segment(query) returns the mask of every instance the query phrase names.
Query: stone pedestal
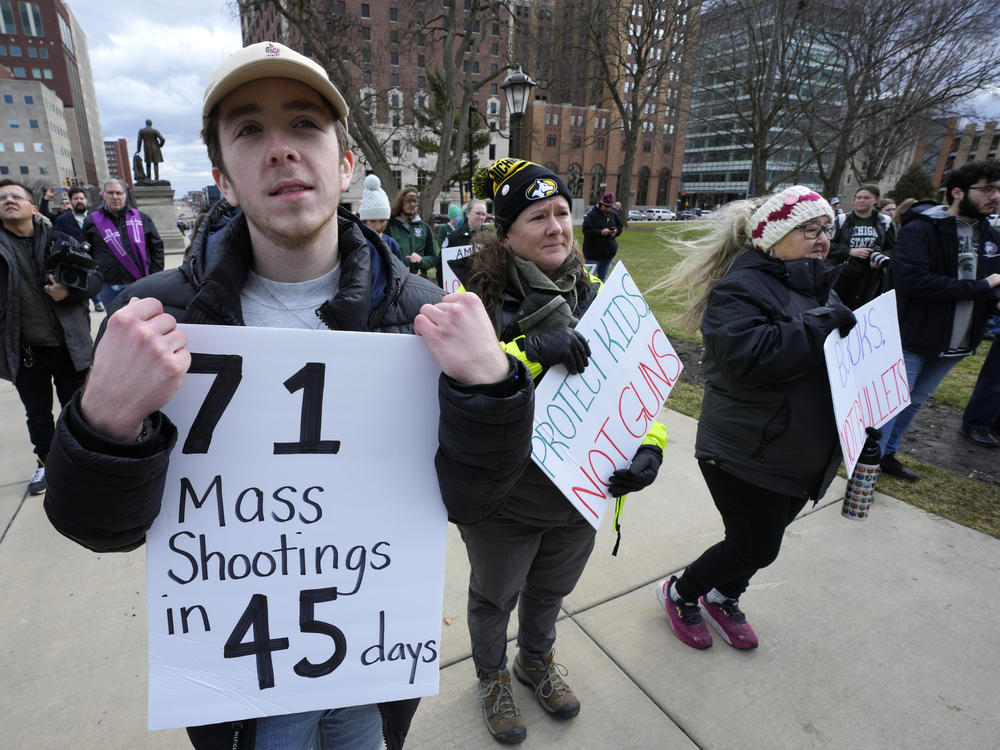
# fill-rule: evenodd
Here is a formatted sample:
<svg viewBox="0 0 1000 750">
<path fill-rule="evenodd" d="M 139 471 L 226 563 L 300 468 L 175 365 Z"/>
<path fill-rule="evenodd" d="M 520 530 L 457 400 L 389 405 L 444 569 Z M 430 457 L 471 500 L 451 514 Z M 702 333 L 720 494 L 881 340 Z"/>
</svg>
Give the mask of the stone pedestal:
<svg viewBox="0 0 1000 750">
<path fill-rule="evenodd" d="M 173 200 L 174 196 L 174 189 L 169 184 L 163 185 L 137 185 L 131 191 L 135 207 L 150 216 L 164 244 L 164 253 L 182 253 L 186 247 L 186 240 L 176 226 L 177 218 Z"/>
</svg>

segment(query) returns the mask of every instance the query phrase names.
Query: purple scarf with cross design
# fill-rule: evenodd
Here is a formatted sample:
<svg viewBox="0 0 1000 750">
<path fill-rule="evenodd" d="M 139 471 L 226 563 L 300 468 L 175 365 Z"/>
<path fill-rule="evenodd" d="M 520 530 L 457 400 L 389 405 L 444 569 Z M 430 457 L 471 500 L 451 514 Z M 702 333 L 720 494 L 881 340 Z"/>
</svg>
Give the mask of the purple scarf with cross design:
<svg viewBox="0 0 1000 750">
<path fill-rule="evenodd" d="M 138 257 L 138 263 L 127 250 L 117 228 L 108 216 L 101 210 L 93 212 L 92 217 L 102 239 L 122 266 L 137 280 L 149 275 L 145 238 L 141 216 L 138 210 L 130 207 L 126 212 L 126 217 L 125 221 L 128 238 Z"/>
</svg>

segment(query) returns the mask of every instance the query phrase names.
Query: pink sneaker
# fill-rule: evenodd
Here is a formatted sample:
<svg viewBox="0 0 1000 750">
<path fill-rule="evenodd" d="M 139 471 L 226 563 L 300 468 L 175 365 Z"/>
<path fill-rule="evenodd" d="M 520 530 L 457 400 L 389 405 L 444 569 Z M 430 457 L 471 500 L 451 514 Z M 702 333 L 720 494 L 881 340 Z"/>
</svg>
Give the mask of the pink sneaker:
<svg viewBox="0 0 1000 750">
<path fill-rule="evenodd" d="M 661 605 L 666 611 L 671 629 L 683 643 L 697 649 L 705 649 L 710 647 L 714 641 L 704 621 L 697 603 L 687 602 L 675 602 L 670 598 L 669 590 L 676 578 L 672 576 L 669 580 L 659 582 L 657 589 L 657 597 Z"/>
<path fill-rule="evenodd" d="M 728 643 L 737 649 L 752 649 L 758 647 L 758 638 L 746 619 L 745 615 L 739 608 L 737 599 L 727 599 L 721 604 L 710 603 L 703 595 L 699 600 L 701 606 L 709 623 L 721 636 Z"/>
</svg>

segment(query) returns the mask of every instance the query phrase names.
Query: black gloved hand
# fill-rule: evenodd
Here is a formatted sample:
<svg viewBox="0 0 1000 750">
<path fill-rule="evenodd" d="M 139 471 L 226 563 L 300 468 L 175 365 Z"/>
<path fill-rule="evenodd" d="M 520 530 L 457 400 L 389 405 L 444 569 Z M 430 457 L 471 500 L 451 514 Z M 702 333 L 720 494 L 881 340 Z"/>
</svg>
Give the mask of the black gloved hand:
<svg viewBox="0 0 1000 750">
<path fill-rule="evenodd" d="M 642 445 L 635 454 L 629 466 L 625 469 L 616 470 L 611 476 L 609 492 L 613 497 L 619 497 L 633 492 L 637 492 L 649 486 L 655 480 L 662 462 L 663 453 L 661 447 L 650 445 Z"/>
<path fill-rule="evenodd" d="M 847 307 L 838 306 L 832 308 L 832 315 L 837 324 L 837 328 L 839 333 L 842 337 L 846 337 L 850 331 L 856 324 L 856 318 L 853 312 Z"/>
<path fill-rule="evenodd" d="M 589 345 L 584 337 L 573 328 L 565 327 L 541 333 L 525 335 L 525 351 L 529 359 L 546 367 L 558 364 L 565 365 L 571 374 L 579 374 L 584 370 L 588 363 L 591 352 Z"/>
</svg>

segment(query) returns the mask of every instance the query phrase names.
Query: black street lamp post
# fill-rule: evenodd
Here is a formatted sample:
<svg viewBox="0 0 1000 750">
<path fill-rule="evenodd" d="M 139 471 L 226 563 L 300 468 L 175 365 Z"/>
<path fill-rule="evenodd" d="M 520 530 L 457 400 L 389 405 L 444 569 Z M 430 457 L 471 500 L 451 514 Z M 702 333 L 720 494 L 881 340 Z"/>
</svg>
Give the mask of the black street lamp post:
<svg viewBox="0 0 1000 750">
<path fill-rule="evenodd" d="M 509 155 L 513 158 L 521 158 L 521 150 L 522 120 L 527 108 L 531 90 L 537 83 L 521 70 L 521 66 L 516 64 L 515 71 L 509 74 L 500 85 L 505 93 L 510 121 L 510 127 L 511 131 Z"/>
</svg>

